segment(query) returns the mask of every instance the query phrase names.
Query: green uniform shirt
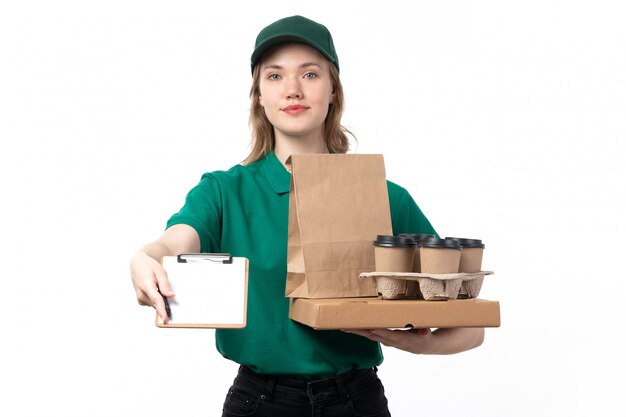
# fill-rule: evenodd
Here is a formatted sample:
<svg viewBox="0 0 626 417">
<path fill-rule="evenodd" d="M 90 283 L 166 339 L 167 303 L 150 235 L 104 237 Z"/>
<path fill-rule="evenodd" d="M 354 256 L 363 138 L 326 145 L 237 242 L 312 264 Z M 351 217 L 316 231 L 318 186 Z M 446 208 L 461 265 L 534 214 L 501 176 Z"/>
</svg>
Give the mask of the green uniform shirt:
<svg viewBox="0 0 626 417">
<path fill-rule="evenodd" d="M 196 230 L 200 239 L 202 252 L 224 252 L 249 259 L 249 271 L 247 325 L 244 329 L 216 329 L 216 343 L 218 351 L 225 357 L 261 373 L 278 374 L 295 374 L 312 378 L 333 376 L 354 369 L 378 366 L 383 360 L 380 345 L 363 337 L 338 331 L 313 330 L 288 318 L 289 299 L 285 297 L 287 265 L 288 215 L 289 203 L 290 174 L 272 152 L 261 160 L 245 166 L 237 165 L 227 171 L 218 171 L 204 174 L 198 185 L 188 193 L 184 207 L 168 220 L 167 227 L 177 224 L 187 224 Z M 405 233 L 435 233 L 431 225 L 405 189 L 388 181 L 388 188 L 393 229 L 394 234 Z"/>
</svg>

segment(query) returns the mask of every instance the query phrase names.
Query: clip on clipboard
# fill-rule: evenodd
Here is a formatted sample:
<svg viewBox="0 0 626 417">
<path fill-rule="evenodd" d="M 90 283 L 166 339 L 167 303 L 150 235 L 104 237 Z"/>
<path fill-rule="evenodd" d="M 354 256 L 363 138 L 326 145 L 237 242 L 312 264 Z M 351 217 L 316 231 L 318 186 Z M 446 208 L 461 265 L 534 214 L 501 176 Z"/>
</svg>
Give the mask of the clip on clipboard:
<svg viewBox="0 0 626 417">
<path fill-rule="evenodd" d="M 229 254 L 219 253 L 190 253 L 163 257 L 162 264 L 168 275 L 169 283 L 176 296 L 172 298 L 164 298 L 169 319 L 167 324 L 163 323 L 157 313 L 156 326 L 164 328 L 244 328 L 246 324 L 248 268 L 248 259 L 241 257 L 234 257 Z"/>
</svg>

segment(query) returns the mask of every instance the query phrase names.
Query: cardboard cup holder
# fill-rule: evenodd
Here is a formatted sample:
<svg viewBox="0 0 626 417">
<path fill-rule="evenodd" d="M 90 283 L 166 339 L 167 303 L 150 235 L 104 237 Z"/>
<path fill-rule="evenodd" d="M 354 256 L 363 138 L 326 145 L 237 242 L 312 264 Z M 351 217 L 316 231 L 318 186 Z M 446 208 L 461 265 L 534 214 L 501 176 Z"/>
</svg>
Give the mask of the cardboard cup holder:
<svg viewBox="0 0 626 417">
<path fill-rule="evenodd" d="M 403 298 L 407 295 L 407 280 L 401 280 L 394 277 L 384 276 L 375 277 L 376 282 L 376 286 L 378 293 L 382 295 L 382 298 L 388 299 L 392 299 Z"/>
<path fill-rule="evenodd" d="M 472 279 L 464 279 L 459 290 L 457 298 L 461 299 L 476 298 L 480 292 L 484 278 L 484 275 L 478 276 Z"/>
<path fill-rule="evenodd" d="M 475 298 L 479 295 L 485 275 L 492 275 L 493 271 L 480 271 L 472 273 L 454 273 L 444 274 L 389 272 L 368 272 L 359 274 L 359 278 L 374 278 L 379 297 L 383 299 L 420 299 L 434 301 Z"/>
</svg>

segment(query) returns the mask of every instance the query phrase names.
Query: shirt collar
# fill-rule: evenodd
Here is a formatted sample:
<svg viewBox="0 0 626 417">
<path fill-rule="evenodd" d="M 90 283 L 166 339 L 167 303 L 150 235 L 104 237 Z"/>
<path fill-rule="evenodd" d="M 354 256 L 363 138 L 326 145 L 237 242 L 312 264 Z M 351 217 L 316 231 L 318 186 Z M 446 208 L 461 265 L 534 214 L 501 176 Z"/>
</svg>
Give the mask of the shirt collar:
<svg viewBox="0 0 626 417">
<path fill-rule="evenodd" d="M 278 194 L 288 193 L 290 190 L 291 175 L 277 158 L 273 150 L 272 150 L 262 159 L 258 161 L 260 170 L 264 174 L 274 191 Z"/>
</svg>

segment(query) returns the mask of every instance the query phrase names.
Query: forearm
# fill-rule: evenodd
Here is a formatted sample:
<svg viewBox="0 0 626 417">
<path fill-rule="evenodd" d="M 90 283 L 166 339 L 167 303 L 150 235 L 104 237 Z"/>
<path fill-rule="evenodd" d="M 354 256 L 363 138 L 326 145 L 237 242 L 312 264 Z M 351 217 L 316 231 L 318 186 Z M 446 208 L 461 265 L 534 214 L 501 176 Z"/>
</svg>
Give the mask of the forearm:
<svg viewBox="0 0 626 417">
<path fill-rule="evenodd" d="M 153 306 L 159 314 L 164 323 L 168 321 L 163 297 L 174 297 L 174 293 L 169 285 L 166 272 L 161 263 L 163 256 L 172 256 L 182 253 L 198 252 L 200 248 L 200 242 L 197 234 L 194 229 L 186 225 L 175 225 L 168 229 L 164 233 L 157 241 L 147 244 L 134 255 L 130 262 L 131 276 L 139 304 Z"/>
<path fill-rule="evenodd" d="M 144 254 L 160 263 L 164 256 L 175 256 L 182 253 L 192 253 L 200 251 L 200 241 L 197 232 L 191 226 L 180 224 L 168 228 L 161 237 L 157 240 L 144 246 L 138 253 L 139 255 Z"/>
<path fill-rule="evenodd" d="M 390 346 L 416 354 L 436 354 L 441 355 L 458 353 L 472 349 L 481 345 L 484 338 L 484 328 L 452 328 L 438 329 L 432 332 L 430 329 L 424 328 L 422 329 L 402 330 L 380 329 L 374 329 L 368 330 L 358 329 L 343 330 L 346 332 L 359 335 L 381 343 L 386 346 Z"/>
<path fill-rule="evenodd" d="M 171 256 L 176 255 L 166 244 L 159 241 L 155 241 L 146 245 L 140 249 L 140 253 L 142 252 L 157 261 L 161 263 L 163 256 Z"/>
<path fill-rule="evenodd" d="M 472 349 L 481 345 L 484 339 L 484 328 L 441 328 L 433 331 L 428 340 L 428 347 L 421 353 L 426 354 L 437 354 L 441 355 L 458 353 Z"/>
</svg>

